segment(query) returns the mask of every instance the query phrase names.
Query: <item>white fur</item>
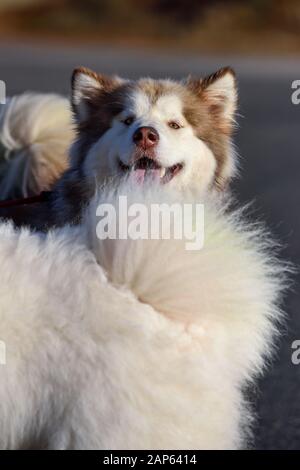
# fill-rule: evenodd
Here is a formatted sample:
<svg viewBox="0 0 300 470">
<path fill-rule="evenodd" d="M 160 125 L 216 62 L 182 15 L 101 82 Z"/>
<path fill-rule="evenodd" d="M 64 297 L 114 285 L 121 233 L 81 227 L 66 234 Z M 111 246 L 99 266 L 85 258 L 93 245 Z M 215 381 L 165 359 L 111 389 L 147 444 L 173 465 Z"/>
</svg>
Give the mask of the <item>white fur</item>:
<svg viewBox="0 0 300 470">
<path fill-rule="evenodd" d="M 25 93 L 9 99 L 5 105 L 1 105 L 0 126 L 0 141 L 6 149 L 7 167 L 1 182 L 0 199 L 11 197 L 14 186 L 25 196 L 49 189 L 51 183 L 55 182 L 68 165 L 68 149 L 74 137 L 69 100 L 56 94 Z"/>
<path fill-rule="evenodd" d="M 228 214 L 213 201 L 202 201 L 195 195 L 184 196 L 156 187 L 142 192 L 124 185 L 117 190 L 102 190 L 86 211 L 81 225 L 75 228 L 64 228 L 45 235 L 32 234 L 25 230 L 16 233 L 10 226 L 2 225 L 0 231 L 0 339 L 6 343 L 7 364 L 0 366 L 0 448 L 103 449 L 225 449 L 244 447 L 252 416 L 244 402 L 243 391 L 246 384 L 262 371 L 266 357 L 270 354 L 275 322 L 279 319 L 278 300 L 282 286 L 282 271 L 266 250 L 266 238 L 256 229 L 243 225 L 238 214 Z M 205 244 L 203 250 L 190 252 L 185 250 L 185 242 L 178 240 L 98 240 L 95 235 L 97 221 L 95 209 L 99 202 L 112 202 L 117 208 L 119 194 L 128 194 L 129 201 L 142 202 L 148 206 L 153 202 L 205 202 Z"/>
</svg>

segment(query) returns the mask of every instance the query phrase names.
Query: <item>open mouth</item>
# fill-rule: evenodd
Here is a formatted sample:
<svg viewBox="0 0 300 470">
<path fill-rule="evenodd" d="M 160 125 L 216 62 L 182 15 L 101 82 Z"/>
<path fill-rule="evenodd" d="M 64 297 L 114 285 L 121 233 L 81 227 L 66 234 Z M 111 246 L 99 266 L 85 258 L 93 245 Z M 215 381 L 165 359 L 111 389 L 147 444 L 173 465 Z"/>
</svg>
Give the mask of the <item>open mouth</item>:
<svg viewBox="0 0 300 470">
<path fill-rule="evenodd" d="M 133 165 L 129 166 L 126 165 L 119 160 L 119 166 L 123 172 L 133 171 L 136 177 L 139 182 L 143 182 L 147 178 L 151 178 L 159 181 L 164 184 L 169 182 L 182 170 L 183 166 L 180 162 L 170 167 L 163 167 L 154 160 L 146 156 L 143 156 L 136 161 Z"/>
</svg>

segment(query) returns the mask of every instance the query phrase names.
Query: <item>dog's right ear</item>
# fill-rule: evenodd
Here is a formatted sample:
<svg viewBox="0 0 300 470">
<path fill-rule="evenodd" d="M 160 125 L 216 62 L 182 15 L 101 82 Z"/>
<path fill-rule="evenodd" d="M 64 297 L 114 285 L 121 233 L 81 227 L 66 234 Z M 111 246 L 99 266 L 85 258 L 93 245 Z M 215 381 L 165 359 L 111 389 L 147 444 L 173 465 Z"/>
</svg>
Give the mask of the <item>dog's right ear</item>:
<svg viewBox="0 0 300 470">
<path fill-rule="evenodd" d="M 97 102 L 97 98 L 104 92 L 110 92 L 119 84 L 119 80 L 114 77 L 109 77 L 95 72 L 85 67 L 78 67 L 73 72 L 71 82 L 72 89 L 71 98 L 72 107 L 78 124 L 84 121 L 88 118 L 93 107 Z"/>
</svg>

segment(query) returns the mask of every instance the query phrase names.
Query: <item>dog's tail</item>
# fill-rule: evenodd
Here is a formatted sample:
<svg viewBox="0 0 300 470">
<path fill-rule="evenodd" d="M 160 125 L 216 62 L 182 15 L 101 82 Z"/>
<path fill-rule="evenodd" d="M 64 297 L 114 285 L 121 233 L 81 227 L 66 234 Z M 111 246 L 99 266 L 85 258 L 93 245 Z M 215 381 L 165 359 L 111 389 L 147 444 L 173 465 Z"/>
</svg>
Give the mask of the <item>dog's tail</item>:
<svg viewBox="0 0 300 470">
<path fill-rule="evenodd" d="M 273 256 L 274 247 L 262 229 L 245 223 L 240 213 L 227 213 L 227 208 L 222 207 L 214 201 L 206 201 L 204 205 L 204 217 L 195 210 L 201 199 L 173 195 L 165 188 L 129 189 L 120 185 L 115 192 L 103 189 L 92 204 L 88 219 L 89 244 L 99 263 L 104 269 L 110 282 L 117 286 L 121 286 L 138 300 L 170 319 L 186 324 L 201 325 L 208 341 L 214 344 L 214 335 L 219 333 L 225 342 L 230 339 L 228 347 L 232 353 L 232 363 L 242 363 L 243 374 L 249 379 L 264 366 L 263 358 L 271 351 L 272 340 L 280 314 L 278 306 L 282 290 L 285 286 L 285 269 Z M 151 211 L 158 204 L 167 203 L 167 208 L 175 204 L 193 206 L 193 211 L 182 212 L 184 225 L 197 233 L 202 232 L 199 237 L 200 244 L 192 250 L 187 239 L 175 239 L 162 236 L 150 239 L 133 239 L 142 229 L 150 237 Z M 131 211 L 132 228 L 133 237 L 125 233 L 120 236 L 120 227 Z M 127 199 L 119 199 L 124 193 Z"/>
<path fill-rule="evenodd" d="M 61 96 L 54 94 L 25 93 L 8 99 L 6 104 L 0 106 L 0 199 L 4 199 L 34 195 L 50 188 L 67 166 L 67 151 L 73 136 L 70 105 L 67 99 Z"/>
</svg>

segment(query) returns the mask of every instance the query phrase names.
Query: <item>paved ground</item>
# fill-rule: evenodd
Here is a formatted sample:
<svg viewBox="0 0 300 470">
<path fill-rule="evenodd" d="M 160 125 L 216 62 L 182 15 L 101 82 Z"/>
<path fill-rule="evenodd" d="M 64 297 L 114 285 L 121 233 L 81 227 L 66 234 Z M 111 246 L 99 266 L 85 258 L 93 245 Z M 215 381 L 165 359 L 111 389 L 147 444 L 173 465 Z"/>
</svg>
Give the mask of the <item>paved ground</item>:
<svg viewBox="0 0 300 470">
<path fill-rule="evenodd" d="M 237 142 L 242 164 L 241 178 L 234 186 L 240 201 L 255 200 L 256 215 L 267 221 L 269 227 L 285 246 L 283 256 L 299 265 L 300 260 L 300 219 L 299 215 L 300 189 L 300 105 L 296 106 L 291 103 L 291 82 L 295 79 L 300 79 L 300 61 L 293 60 L 221 58 L 156 56 L 150 53 L 145 54 L 132 50 L 115 50 L 108 47 L 78 49 L 44 48 L 22 44 L 0 44 L 0 79 L 5 80 L 8 94 L 18 93 L 28 89 L 46 91 L 68 92 L 71 69 L 77 65 L 85 65 L 107 73 L 118 73 L 133 78 L 141 75 L 181 77 L 190 73 L 202 75 L 224 65 L 234 65 L 240 79 L 240 112 L 243 117 L 239 118 L 240 129 L 237 133 Z M 299 275 L 292 290 L 288 296 L 286 302 L 288 321 L 278 354 L 274 358 L 272 367 L 259 385 L 254 401 L 259 419 L 255 432 L 257 448 L 270 449 L 300 449 L 300 368 L 291 364 L 291 342 L 295 339 L 300 339 L 300 316 Z"/>
</svg>

